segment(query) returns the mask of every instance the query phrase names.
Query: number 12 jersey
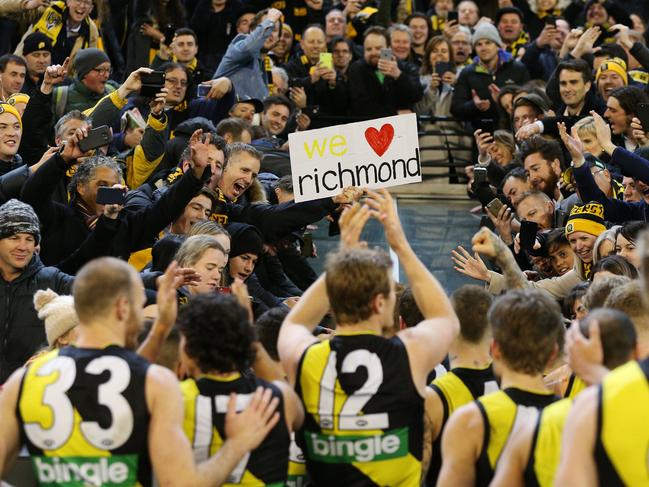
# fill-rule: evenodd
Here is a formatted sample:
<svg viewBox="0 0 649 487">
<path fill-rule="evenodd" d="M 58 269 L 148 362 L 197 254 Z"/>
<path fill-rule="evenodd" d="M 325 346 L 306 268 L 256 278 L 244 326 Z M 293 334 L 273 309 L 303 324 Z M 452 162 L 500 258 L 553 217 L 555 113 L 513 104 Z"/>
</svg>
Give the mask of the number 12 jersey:
<svg viewBox="0 0 649 487">
<path fill-rule="evenodd" d="M 368 332 L 350 335 L 337 335 L 330 340 L 313 344 L 303 354 L 298 369 L 296 389 L 304 404 L 306 415 L 304 426 L 298 438 L 306 457 L 308 474 L 317 485 L 327 486 L 334 485 L 357 486 L 377 485 L 386 486 L 418 486 L 420 482 L 422 451 L 424 402 L 413 382 L 406 349 L 399 337 L 387 339 Z"/>
</svg>

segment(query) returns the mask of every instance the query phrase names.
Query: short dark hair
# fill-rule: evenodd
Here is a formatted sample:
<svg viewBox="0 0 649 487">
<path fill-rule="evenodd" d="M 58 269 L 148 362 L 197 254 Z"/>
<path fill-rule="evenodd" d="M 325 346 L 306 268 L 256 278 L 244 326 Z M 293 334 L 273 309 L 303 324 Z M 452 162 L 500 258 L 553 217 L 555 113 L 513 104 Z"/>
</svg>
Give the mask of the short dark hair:
<svg viewBox="0 0 649 487">
<path fill-rule="evenodd" d="M 508 292 L 494 301 L 488 313 L 488 319 L 493 331 L 493 339 L 498 345 L 504 362 L 514 371 L 526 374 L 541 374 L 550 360 L 560 340 L 559 335 L 564 332 L 561 314 L 557 302 L 546 291 L 534 289 L 519 289 Z"/>
<path fill-rule="evenodd" d="M 563 154 L 559 142 L 553 140 L 549 140 L 539 135 L 536 135 L 523 142 L 520 149 L 520 159 L 523 163 L 528 156 L 538 153 L 548 162 L 558 159 L 560 163 L 561 167 L 563 167 Z"/>
<path fill-rule="evenodd" d="M 350 50 L 350 53 L 353 54 L 354 52 L 354 46 L 352 41 L 351 40 L 341 36 L 334 36 L 329 43 L 329 51 L 331 51 L 332 52 L 336 45 L 340 43 L 346 43 Z"/>
<path fill-rule="evenodd" d="M 163 64 L 157 68 L 158 71 L 162 71 L 166 73 L 173 70 L 180 69 L 186 73 L 188 81 L 190 79 L 191 75 L 187 67 L 183 64 L 176 62 L 169 61 Z"/>
<path fill-rule="evenodd" d="M 606 276 L 592 283 L 583 298 L 583 305 L 590 311 L 602 307 L 612 289 L 625 284 L 631 280 L 626 276 L 614 275 L 612 276 Z"/>
<path fill-rule="evenodd" d="M 629 277 L 630 279 L 634 279 L 638 278 L 638 270 L 622 256 L 618 255 L 609 255 L 597 261 L 591 268 L 591 278 L 599 272 L 605 271 L 616 275 Z"/>
<path fill-rule="evenodd" d="M 224 159 L 228 160 L 225 156 L 227 144 L 226 140 L 215 132 L 208 132 L 210 135 L 210 140 L 209 145 L 213 145 L 217 149 L 224 153 Z M 187 146 L 183 150 L 181 154 L 181 166 L 183 161 L 189 161 L 191 158 L 191 150 L 188 138 L 187 142 Z"/>
<path fill-rule="evenodd" d="M 193 37 L 196 44 L 198 45 L 198 38 L 194 30 L 190 28 L 186 27 L 183 27 L 176 29 L 174 33 L 174 38 L 181 36 L 185 36 L 189 35 Z"/>
<path fill-rule="evenodd" d="M 595 51 L 592 55 L 596 58 L 603 57 L 609 59 L 615 58 L 619 58 L 623 60 L 628 67 L 628 56 L 626 52 L 619 44 L 615 43 L 605 43 L 600 46 L 599 50 Z"/>
<path fill-rule="evenodd" d="M 289 310 L 286 306 L 280 306 L 269 309 L 265 312 L 257 319 L 256 324 L 257 335 L 259 340 L 272 359 L 278 361 L 279 357 L 277 347 L 277 343 L 280 329 L 284 320 L 288 314 Z"/>
<path fill-rule="evenodd" d="M 249 322 L 247 312 L 238 302 L 234 296 L 221 294 L 203 294 L 193 296 L 186 305 L 181 308 L 176 323 L 179 331 L 185 339 L 185 345 L 184 349 L 188 356 L 194 360 L 202 372 L 213 370 L 223 373 L 246 370 L 255 359 L 255 352 L 252 346 L 255 339 L 254 329 Z"/>
<path fill-rule="evenodd" d="M 278 179 L 273 185 L 274 189 L 279 189 L 287 193 L 293 194 L 294 192 L 292 177 L 291 175 L 285 175 Z"/>
<path fill-rule="evenodd" d="M 494 23 L 497 26 L 503 16 L 507 14 L 516 14 L 519 18 L 522 24 L 524 21 L 524 15 L 522 11 L 518 8 L 514 6 L 509 7 L 505 7 L 499 8 L 496 12 Z"/>
<path fill-rule="evenodd" d="M 369 35 L 375 35 L 383 37 L 386 41 L 386 45 L 390 46 L 390 38 L 387 29 L 381 26 L 375 25 L 365 30 L 363 37 L 364 41 Z"/>
<path fill-rule="evenodd" d="M 102 167 L 106 167 L 113 170 L 121 179 L 123 176 L 122 168 L 116 160 L 111 157 L 100 155 L 94 155 L 77 166 L 76 170 L 70 180 L 68 187 L 69 192 L 73 195 L 77 193 L 77 186 L 80 185 L 87 184 L 95 175 L 97 168 Z"/>
<path fill-rule="evenodd" d="M 286 97 L 282 95 L 274 95 L 266 97 L 263 101 L 263 112 L 265 113 L 271 106 L 276 105 L 282 105 L 288 108 L 290 114 L 293 109 L 293 105 L 291 101 Z"/>
<path fill-rule="evenodd" d="M 592 81 L 592 72 L 591 68 L 587 62 L 582 59 L 575 59 L 569 60 L 561 61 L 558 65 L 556 69 L 556 76 L 559 80 L 562 71 L 567 70 L 581 73 L 584 83 Z"/>
<path fill-rule="evenodd" d="M 492 297 L 484 288 L 474 285 L 464 285 L 452 293 L 451 298 L 452 304 L 460 324 L 460 335 L 463 340 L 467 342 L 477 344 L 483 339 L 488 328 L 487 314 L 492 303 Z"/>
<path fill-rule="evenodd" d="M 7 66 L 10 62 L 21 65 L 27 69 L 27 63 L 23 57 L 12 54 L 6 54 L 1 56 L 0 57 L 0 72 L 4 72 Z"/>
<path fill-rule="evenodd" d="M 619 231 L 620 235 L 630 242 L 634 243 L 637 241 L 638 237 L 641 232 L 649 227 L 649 223 L 642 221 L 629 221 L 624 223 L 622 227 Z"/>
<path fill-rule="evenodd" d="M 424 318 L 414 298 L 411 287 L 406 287 L 401 294 L 398 302 L 399 314 L 406 327 L 413 327 L 419 324 Z"/>
<path fill-rule="evenodd" d="M 613 369 L 627 362 L 632 359 L 633 353 L 637 340 L 637 335 L 635 327 L 631 320 L 624 312 L 614 309 L 600 308 L 591 312 L 579 323 L 580 331 L 584 336 L 589 337 L 589 327 L 592 322 L 596 322 L 599 326 L 603 355 L 603 364 L 609 369 Z"/>
<path fill-rule="evenodd" d="M 566 236 L 564 228 L 554 228 L 547 233 L 546 242 L 546 246 L 549 252 L 551 252 L 560 247 L 570 245 Z"/>
<path fill-rule="evenodd" d="M 239 140 L 241 139 L 241 134 L 245 131 L 250 132 L 252 137 L 251 129 L 249 125 L 241 119 L 233 117 L 223 119 L 219 122 L 216 128 L 216 132 L 219 136 L 223 137 L 226 133 L 230 133 L 233 137 Z"/>
<path fill-rule="evenodd" d="M 634 86 L 624 86 L 614 90 L 609 96 L 616 98 L 622 109 L 627 115 L 636 114 L 637 106 L 641 103 L 649 103 L 649 97 L 641 88 Z"/>
<path fill-rule="evenodd" d="M 566 297 L 563 302 L 562 310 L 565 317 L 569 319 L 574 319 L 573 310 L 574 304 L 578 299 L 582 299 L 586 293 L 590 285 L 590 282 L 581 282 L 575 285 L 570 291 Z"/>
</svg>

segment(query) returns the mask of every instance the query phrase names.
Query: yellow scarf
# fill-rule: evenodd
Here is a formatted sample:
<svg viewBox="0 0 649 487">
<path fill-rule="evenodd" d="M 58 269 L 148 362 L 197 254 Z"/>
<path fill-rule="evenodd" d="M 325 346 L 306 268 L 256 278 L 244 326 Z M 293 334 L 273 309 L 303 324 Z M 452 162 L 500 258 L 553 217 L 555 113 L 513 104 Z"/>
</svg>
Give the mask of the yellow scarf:
<svg viewBox="0 0 649 487">
<path fill-rule="evenodd" d="M 42 32 L 44 34 L 51 40 L 53 45 L 55 45 L 61 31 L 64 27 L 63 14 L 66 8 L 66 3 L 63 1 L 54 1 L 45 10 L 34 26 L 34 31 Z M 85 39 L 82 48 L 88 48 L 88 39 Z M 89 19 L 87 18 L 83 21 L 87 24 L 89 23 Z"/>
</svg>

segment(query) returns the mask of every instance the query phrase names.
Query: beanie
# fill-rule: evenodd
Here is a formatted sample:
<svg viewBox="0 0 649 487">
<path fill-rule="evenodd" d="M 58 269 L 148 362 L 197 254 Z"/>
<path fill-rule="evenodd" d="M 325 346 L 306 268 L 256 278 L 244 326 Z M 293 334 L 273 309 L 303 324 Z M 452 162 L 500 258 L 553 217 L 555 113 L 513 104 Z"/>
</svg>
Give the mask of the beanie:
<svg viewBox="0 0 649 487">
<path fill-rule="evenodd" d="M 519 97 L 514 104 L 514 108 L 526 103 L 534 105 L 541 113 L 549 112 L 550 108 L 545 100 L 539 94 L 533 93 L 529 93 Z"/>
<path fill-rule="evenodd" d="M 566 237 L 575 232 L 584 232 L 598 237 L 606 228 L 604 222 L 604 207 L 599 203 L 595 202 L 591 202 L 581 206 L 577 205 L 573 207 L 568 218 L 565 230 Z"/>
<path fill-rule="evenodd" d="M 4 113 L 8 113 L 14 116 L 18 121 L 19 122 L 21 131 L 22 131 L 22 119 L 20 114 L 16 108 L 12 104 L 4 102 L 0 102 L 0 114 Z"/>
<path fill-rule="evenodd" d="M 232 223 L 226 227 L 231 236 L 231 243 L 230 258 L 248 253 L 256 255 L 261 255 L 263 248 L 263 239 L 259 230 L 255 227 L 251 225 L 240 223 Z"/>
<path fill-rule="evenodd" d="M 41 32 L 37 31 L 27 36 L 24 41 L 23 46 L 23 56 L 30 54 L 37 51 L 45 51 L 52 52 L 52 42 L 48 36 Z"/>
<path fill-rule="evenodd" d="M 598 81 L 603 72 L 608 71 L 612 71 L 618 74 L 624 80 L 624 85 L 628 85 L 628 78 L 627 67 L 626 62 L 622 59 L 616 57 L 605 61 L 600 65 L 596 72 L 595 77 L 595 81 Z"/>
<path fill-rule="evenodd" d="M 73 297 L 68 295 L 61 296 L 52 290 L 49 289 L 45 290 L 40 290 L 36 292 L 33 299 L 35 308 L 38 313 L 38 318 L 45 322 L 45 329 L 48 345 L 52 346 L 56 341 L 60 337 L 79 324 L 78 316 L 75 310 Z"/>
<path fill-rule="evenodd" d="M 13 106 L 17 103 L 23 103 L 27 104 L 30 100 L 30 96 L 26 94 L 22 93 L 15 93 L 7 99 L 7 103 Z"/>
<path fill-rule="evenodd" d="M 0 240 L 14 235 L 18 233 L 25 233 L 32 234 L 36 239 L 37 244 L 40 240 L 40 235 L 39 220 L 32 207 L 16 199 L 11 199 L 0 207 Z"/>
<path fill-rule="evenodd" d="M 480 39 L 486 39 L 492 41 L 500 47 L 503 43 L 499 33 L 497 29 L 493 24 L 486 22 L 481 22 L 475 29 L 471 39 L 473 47 Z"/>
<path fill-rule="evenodd" d="M 78 79 L 82 80 L 88 72 L 100 65 L 111 61 L 104 51 L 96 48 L 88 48 L 77 51 L 73 64 L 74 71 Z"/>
</svg>

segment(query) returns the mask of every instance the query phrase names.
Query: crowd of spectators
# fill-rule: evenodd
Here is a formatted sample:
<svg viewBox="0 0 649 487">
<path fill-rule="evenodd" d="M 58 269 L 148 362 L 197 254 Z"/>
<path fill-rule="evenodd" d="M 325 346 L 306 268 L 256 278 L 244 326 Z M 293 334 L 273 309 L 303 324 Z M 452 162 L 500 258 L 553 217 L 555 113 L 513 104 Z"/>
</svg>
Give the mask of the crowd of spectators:
<svg viewBox="0 0 649 487">
<path fill-rule="evenodd" d="M 534 386 L 545 384 L 558 395 L 572 398 L 588 384 L 597 384 L 604 376 L 553 350 L 561 347 L 566 327 L 577 341 L 593 330 L 592 321 L 618 330 L 630 325 L 642 352 L 615 363 L 605 351 L 599 361 L 611 370 L 630 358 L 646 357 L 646 313 L 619 304 L 636 295 L 647 257 L 640 249 L 649 216 L 649 3 L 641 0 L 430 0 L 135 0 L 5 0 L 0 2 L 0 373 L 0 385 L 29 361 L 38 360 L 44 344 L 56 349 L 75 342 L 76 314 L 48 326 L 46 307 L 58 294 L 71 295 L 76 274 L 106 256 L 127 262 L 140 276 L 132 277 L 113 260 L 105 260 L 109 275 L 141 280 L 146 295 L 140 306 L 149 326 L 140 343 L 139 355 L 156 361 L 165 343 L 176 345 L 168 300 L 180 306 L 179 328 L 185 344 L 198 336 L 217 339 L 249 340 L 219 326 L 242 319 L 228 314 L 234 305 L 249 311 L 272 363 L 294 384 L 301 357 L 311 353 L 276 334 L 290 309 L 286 330 L 307 316 L 324 336 L 336 327 L 336 305 L 332 299 L 333 317 L 318 316 L 318 295 L 327 303 L 326 290 L 309 260 L 317 256 L 309 227 L 327 218 L 331 237 L 342 232 L 343 248 L 359 246 L 350 235 L 371 216 L 380 219 L 395 253 L 409 261 L 411 286 L 397 303 L 396 324 L 389 337 L 406 326 L 407 297 L 413 293 L 425 324 L 439 313 L 460 328 L 434 345 L 436 353 L 420 360 L 419 368 L 459 347 L 461 355 L 471 348 L 491 377 L 490 360 L 502 360 L 508 377 L 523 371 Z M 481 321 L 491 321 L 496 349 L 484 348 L 492 333 L 482 330 L 475 339 L 465 337 L 461 292 L 449 306 L 426 307 L 416 281 L 447 299 L 432 277 L 423 279 L 413 251 L 396 236 L 398 218 L 387 210 L 388 194 L 372 193 L 363 207 L 364 188 L 347 187 L 335 197 L 300 203 L 294 202 L 288 137 L 291 133 L 343 123 L 410 113 L 420 116 L 419 126 L 454 154 L 447 135 L 461 133 L 460 144 L 471 148 L 474 160 L 466 168 L 467 192 L 482 220 L 471 251 L 461 246 L 449 253 L 457 271 L 485 284 L 486 293 L 469 287 L 467 299 L 485 303 Z M 499 485 L 514 485 L 510 463 L 497 472 L 498 454 L 485 471 L 457 466 L 484 462 L 466 452 L 481 452 L 483 436 L 463 436 L 463 427 L 485 414 L 482 410 L 462 409 L 450 422 L 448 409 L 427 438 L 434 447 L 427 485 L 484 485 L 495 475 Z M 299 430 L 305 413 L 291 388 L 281 385 L 283 397 L 296 409 L 285 418 L 291 431 Z M 512 335 L 518 325 L 526 337 L 516 353 L 538 357 L 532 365 L 511 357 Z M 530 317 L 534 333 L 506 317 L 509 309 Z M 205 295 L 236 293 L 236 298 L 212 308 Z M 330 481 L 321 466 L 309 471 L 317 486 Z M 216 320 L 212 329 L 192 330 L 193 320 Z M 182 377 L 190 371 L 175 358 L 166 363 Z M 412 358 L 418 349 L 406 332 L 401 336 Z M 564 466 L 557 470 L 569 486 L 574 473 Z M 248 349 L 232 363 L 248 368 Z M 422 376 L 420 396 L 431 379 L 431 366 Z M 600 307 L 623 310 L 632 320 L 608 310 L 593 314 Z M 452 360 L 435 373 L 459 366 Z M 539 409 L 552 401 L 536 398 Z M 188 361 L 200 370 L 200 357 Z M 381 317 L 387 308 L 370 308 Z M 491 296 L 506 294 L 492 305 Z"/>
</svg>

